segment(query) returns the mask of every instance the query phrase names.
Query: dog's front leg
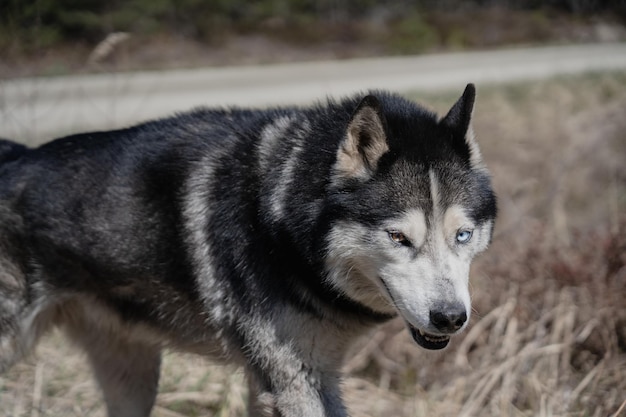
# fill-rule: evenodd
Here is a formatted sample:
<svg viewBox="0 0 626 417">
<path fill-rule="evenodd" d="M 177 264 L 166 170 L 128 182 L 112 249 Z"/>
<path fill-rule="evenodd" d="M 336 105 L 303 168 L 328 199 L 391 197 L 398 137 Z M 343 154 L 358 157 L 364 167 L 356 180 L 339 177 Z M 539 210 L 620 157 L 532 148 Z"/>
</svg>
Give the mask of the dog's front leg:
<svg viewBox="0 0 626 417">
<path fill-rule="evenodd" d="M 273 320 L 263 319 L 261 313 L 249 321 L 244 337 L 245 343 L 244 350 L 247 361 L 246 372 L 250 388 L 249 409 L 249 416 L 292 417 L 346 417 L 347 413 L 341 399 L 339 385 L 340 380 L 338 370 L 342 358 L 341 349 L 331 347 L 332 341 L 319 335 L 329 330 L 318 323 L 313 327 L 304 316 L 293 313 L 289 315 L 283 314 L 278 316 L 290 318 L 284 321 L 279 318 Z"/>
<path fill-rule="evenodd" d="M 279 369 L 274 375 L 274 379 L 267 374 L 261 375 L 256 371 L 249 369 L 247 373 L 249 390 L 249 402 L 248 406 L 249 416 L 254 417 L 347 417 L 346 411 L 341 400 L 339 386 L 339 378 L 310 370 L 303 366 L 297 374 L 286 379 L 284 369 Z"/>
</svg>

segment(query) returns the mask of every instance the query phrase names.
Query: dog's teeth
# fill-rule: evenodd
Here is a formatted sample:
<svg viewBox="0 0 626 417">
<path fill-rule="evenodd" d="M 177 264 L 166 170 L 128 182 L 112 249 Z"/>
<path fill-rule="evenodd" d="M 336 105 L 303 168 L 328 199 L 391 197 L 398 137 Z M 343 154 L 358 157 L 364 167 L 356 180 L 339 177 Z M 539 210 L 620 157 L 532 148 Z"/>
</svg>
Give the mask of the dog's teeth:
<svg viewBox="0 0 626 417">
<path fill-rule="evenodd" d="M 428 334 L 427 334 L 418 329 L 419 334 L 426 340 L 430 342 L 440 342 L 448 340 L 450 338 L 447 336 L 436 336 Z"/>
</svg>

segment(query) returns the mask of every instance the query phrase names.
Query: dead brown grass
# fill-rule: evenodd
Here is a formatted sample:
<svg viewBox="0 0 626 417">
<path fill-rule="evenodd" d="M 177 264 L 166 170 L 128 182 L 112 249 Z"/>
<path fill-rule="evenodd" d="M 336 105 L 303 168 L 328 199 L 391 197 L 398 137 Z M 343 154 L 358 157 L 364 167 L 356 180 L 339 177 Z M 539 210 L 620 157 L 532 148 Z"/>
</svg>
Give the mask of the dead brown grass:
<svg viewBox="0 0 626 417">
<path fill-rule="evenodd" d="M 445 352 L 427 352 L 415 346 L 400 322 L 391 322 L 359 344 L 345 366 L 350 375 L 343 387 L 353 416 L 626 416 L 626 173 L 626 73 L 610 73 L 514 85 L 482 88 L 479 96 L 475 125 L 485 158 L 493 173 L 501 211 L 492 247 L 473 267 L 472 289 L 475 309 L 471 326 Z M 47 338 L 30 361 L 20 364 L 0 379 L 0 416 L 104 416 L 104 410 L 83 358 L 57 334 Z M 240 371 L 213 365 L 198 356 L 167 354 L 155 416 L 245 416 L 245 385 Z M 443 112 L 453 98 L 445 94 L 421 98 Z"/>
</svg>

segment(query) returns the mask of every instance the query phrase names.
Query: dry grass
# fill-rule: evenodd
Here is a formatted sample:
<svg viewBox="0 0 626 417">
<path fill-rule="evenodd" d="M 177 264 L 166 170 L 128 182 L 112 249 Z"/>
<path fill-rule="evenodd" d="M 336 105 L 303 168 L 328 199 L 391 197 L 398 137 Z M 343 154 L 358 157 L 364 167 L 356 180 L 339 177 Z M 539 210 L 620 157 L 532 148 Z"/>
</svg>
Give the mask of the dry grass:
<svg viewBox="0 0 626 417">
<path fill-rule="evenodd" d="M 391 322 L 359 344 L 345 367 L 350 374 L 343 388 L 353 416 L 626 416 L 626 262 L 626 73 L 612 73 L 481 89 L 474 124 L 499 195 L 501 213 L 492 247 L 473 267 L 472 284 L 475 311 L 471 327 L 444 352 L 426 352 L 413 344 L 400 322 Z M 70 348 L 59 334 L 48 337 L 29 362 L 21 363 L 0 379 L 0 416 L 104 416 L 103 406 L 81 354 Z M 165 357 L 161 388 L 154 416 L 245 416 L 245 394 L 242 372 L 208 363 L 201 358 L 170 353 Z M 443 94 L 421 98 L 443 112 L 453 97 Z"/>
</svg>

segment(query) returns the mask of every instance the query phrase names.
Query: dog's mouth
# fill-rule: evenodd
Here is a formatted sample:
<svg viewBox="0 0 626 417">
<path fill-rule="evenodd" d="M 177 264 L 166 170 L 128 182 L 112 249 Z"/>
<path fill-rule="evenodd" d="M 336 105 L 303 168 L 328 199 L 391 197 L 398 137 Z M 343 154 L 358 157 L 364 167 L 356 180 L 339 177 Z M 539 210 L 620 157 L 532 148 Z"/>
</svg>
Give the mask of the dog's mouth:
<svg viewBox="0 0 626 417">
<path fill-rule="evenodd" d="M 444 335 L 435 335 L 424 332 L 413 326 L 405 320 L 406 323 L 410 330 L 411 335 L 417 344 L 423 348 L 431 350 L 439 350 L 445 348 L 448 344 L 450 340 L 450 336 Z M 399 310 L 395 301 L 385 281 L 381 277 L 380 280 L 386 290 L 389 297 L 396 309 Z"/>
<path fill-rule="evenodd" d="M 409 329 L 412 336 L 416 343 L 420 346 L 426 349 L 433 350 L 439 350 L 445 348 L 448 344 L 450 340 L 450 336 L 442 335 L 435 335 L 429 334 L 418 329 L 409 324 L 408 325 Z"/>
</svg>

